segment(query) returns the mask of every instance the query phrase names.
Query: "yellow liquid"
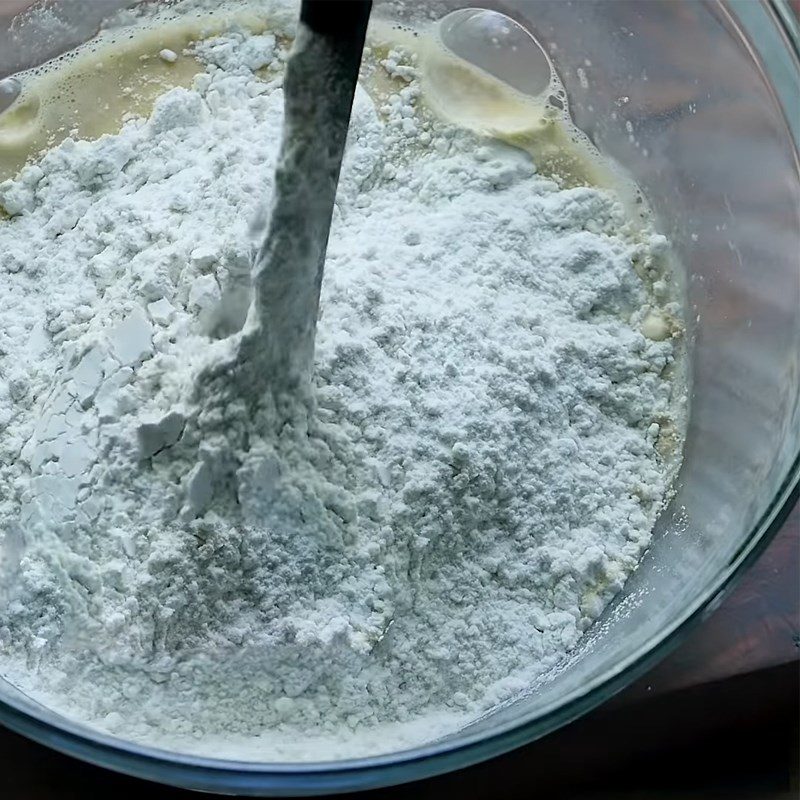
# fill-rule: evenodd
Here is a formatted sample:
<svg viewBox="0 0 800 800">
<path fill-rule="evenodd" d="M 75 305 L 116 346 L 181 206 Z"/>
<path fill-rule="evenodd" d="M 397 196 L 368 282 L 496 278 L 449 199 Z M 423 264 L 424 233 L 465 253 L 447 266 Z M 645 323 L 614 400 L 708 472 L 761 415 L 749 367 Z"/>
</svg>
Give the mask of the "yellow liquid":
<svg viewBox="0 0 800 800">
<path fill-rule="evenodd" d="M 11 107 L 0 115 L 0 181 L 14 177 L 25 164 L 70 137 L 89 140 L 118 132 L 126 119 L 149 116 L 155 99 L 170 88 L 191 86 L 194 76 L 205 70 L 205 65 L 184 52 L 192 43 L 219 34 L 234 27 L 257 33 L 270 29 L 269 20 L 244 4 L 230 7 L 223 3 L 216 12 L 153 20 L 143 25 L 105 32 L 77 50 L 18 76 L 23 90 Z M 550 89 L 539 98 L 527 96 L 440 46 L 434 34 L 418 33 L 373 20 L 368 41 L 379 58 L 390 48 L 398 45 L 418 54 L 422 77 L 423 100 L 435 115 L 452 123 L 523 149 L 531 155 L 540 174 L 554 178 L 564 187 L 588 185 L 616 190 L 634 220 L 644 216 L 638 191 L 604 160 L 585 136 L 573 126 L 568 117 L 549 104 Z M 397 79 L 388 79 L 377 70 L 370 80 L 369 91 L 380 96 L 396 90 Z M 159 57 L 164 49 L 176 54 L 175 61 Z"/>
<path fill-rule="evenodd" d="M 19 74 L 23 91 L 9 109 L 0 115 L 0 181 L 14 177 L 26 162 L 61 143 L 66 138 L 95 139 L 105 134 L 117 134 L 127 118 L 149 116 L 156 98 L 171 88 L 190 86 L 194 77 L 206 68 L 199 61 L 183 52 L 191 43 L 220 33 L 231 27 L 231 14 L 167 20 L 152 27 L 131 28 L 102 35 L 81 48 L 42 67 Z M 265 30 L 265 21 L 248 12 L 235 16 L 236 25 L 256 33 Z M 172 63 L 158 55 L 162 50 L 172 51 L 177 57 Z"/>
<path fill-rule="evenodd" d="M 427 35 L 385 26 L 379 29 L 378 37 L 386 50 L 397 43 L 417 53 L 420 67 L 424 102 L 437 117 L 478 134 L 498 139 L 529 153 L 541 175 L 555 179 L 561 187 L 590 186 L 612 190 L 618 195 L 634 225 L 650 218 L 639 189 L 629 178 L 602 156 L 586 135 L 575 126 L 564 107 L 566 92 L 553 71 L 549 88 L 536 97 L 520 92 L 491 74 L 452 53 L 439 42 L 435 30 Z"/>
<path fill-rule="evenodd" d="M 220 33 L 234 25 L 257 34 L 270 27 L 264 17 L 245 7 L 234 10 L 221 5 L 219 13 L 169 19 L 140 27 L 104 33 L 72 53 L 20 75 L 22 94 L 8 110 L 0 115 L 0 180 L 14 176 L 29 159 L 57 145 L 67 137 L 90 139 L 118 131 L 127 117 L 148 117 L 155 99 L 170 88 L 190 86 L 194 76 L 205 67 L 184 50 L 194 42 Z M 430 34 L 418 35 L 377 21 L 371 27 L 371 38 L 378 47 L 403 46 L 421 55 L 424 99 L 435 114 L 457 125 L 492 136 L 529 151 L 543 174 L 557 174 L 567 185 L 591 184 L 605 186 L 612 182 L 607 166 L 591 150 L 581 133 L 542 99 L 523 95 L 506 84 L 443 49 Z M 165 48 L 178 55 L 173 64 L 158 55 Z"/>
</svg>

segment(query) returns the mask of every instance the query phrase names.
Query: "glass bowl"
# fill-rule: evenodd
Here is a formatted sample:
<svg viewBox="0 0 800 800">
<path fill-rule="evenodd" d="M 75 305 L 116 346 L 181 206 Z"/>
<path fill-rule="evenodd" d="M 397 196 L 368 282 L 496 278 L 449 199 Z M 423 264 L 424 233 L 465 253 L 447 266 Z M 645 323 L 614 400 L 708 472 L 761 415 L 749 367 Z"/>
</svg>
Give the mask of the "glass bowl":
<svg viewBox="0 0 800 800">
<path fill-rule="evenodd" d="M 783 521 L 797 495 L 800 445 L 800 169 L 800 70 L 797 23 L 786 2 L 657 0 L 649 2 L 521 0 L 481 5 L 503 11 L 533 31 L 547 49 L 566 86 L 574 119 L 606 155 L 623 165 L 643 189 L 684 270 L 690 361 L 690 416 L 685 456 L 672 502 L 659 519 L 652 545 L 634 576 L 565 662 L 533 691 L 458 732 L 415 749 L 368 758 L 320 763 L 254 763 L 198 757 L 144 746 L 101 733 L 55 714 L 0 680 L 0 722 L 50 747 L 90 762 L 144 778 L 195 789 L 254 795 L 302 795 L 376 787 L 414 780 L 472 764 L 541 737 L 605 701 L 662 658 L 718 604 L 735 579 L 757 556 Z M 123 0 L 64 0 L 50 3 L 47 22 L 12 17 L 26 1 L 8 0 L 0 11 L 0 78 L 34 65 L 91 38 L 104 15 L 134 2 Z M 376 16 L 437 18 L 466 3 L 433 0 L 428 3 L 376 3 Z"/>
</svg>

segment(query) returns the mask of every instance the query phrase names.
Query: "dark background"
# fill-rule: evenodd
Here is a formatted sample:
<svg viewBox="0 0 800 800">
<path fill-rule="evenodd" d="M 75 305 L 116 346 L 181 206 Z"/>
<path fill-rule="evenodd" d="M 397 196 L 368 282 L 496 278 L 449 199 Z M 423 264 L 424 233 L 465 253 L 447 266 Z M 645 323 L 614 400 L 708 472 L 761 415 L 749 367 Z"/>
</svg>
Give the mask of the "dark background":
<svg viewBox="0 0 800 800">
<path fill-rule="evenodd" d="M 800 506 L 796 506 L 778 535 L 720 608 L 660 665 L 602 707 L 555 733 L 506 755 L 453 774 L 387 790 L 350 795 L 361 800 L 428 800 L 455 797 L 467 800 L 513 800 L 535 796 L 547 800 L 723 800 L 780 800 L 800 797 L 798 718 L 800 710 Z M 155 800 L 185 800 L 212 796 L 171 789 L 115 774 L 68 758 L 0 728 L 0 799 L 5 800 L 78 800 L 142 795 Z"/>
</svg>

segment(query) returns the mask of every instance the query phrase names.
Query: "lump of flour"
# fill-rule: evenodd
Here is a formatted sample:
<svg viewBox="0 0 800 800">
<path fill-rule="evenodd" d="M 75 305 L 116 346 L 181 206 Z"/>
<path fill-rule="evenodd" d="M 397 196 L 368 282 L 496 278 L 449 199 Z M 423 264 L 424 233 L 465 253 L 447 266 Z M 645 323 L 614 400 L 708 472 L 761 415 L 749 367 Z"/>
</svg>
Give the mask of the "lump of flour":
<svg viewBox="0 0 800 800">
<path fill-rule="evenodd" d="M 197 46 L 208 67 L 189 88 L 162 95 L 148 120 L 129 121 L 119 134 L 91 142 L 67 140 L 0 186 L 0 204 L 11 218 L 0 221 L 0 528 L 3 534 L 0 672 L 53 708 L 129 738 L 200 752 L 256 758 L 320 758 L 390 749 L 451 730 L 524 688 L 562 659 L 635 569 L 668 486 L 668 467 L 659 453 L 659 429 L 673 418 L 673 389 L 665 373 L 675 357 L 671 337 L 645 338 L 639 325 L 657 306 L 633 266 L 657 270 L 664 237 L 633 230 L 614 194 L 586 187 L 562 190 L 520 151 L 434 122 L 420 100 L 413 59 L 397 52 L 386 63 L 404 70 L 388 97 L 358 90 L 322 288 L 312 402 L 278 408 L 266 398 L 225 395 L 209 408 L 191 408 L 188 389 L 200 370 L 227 352 L 246 315 L 255 238 L 251 223 L 268 204 L 281 129 L 280 48 L 274 37 L 233 33 Z"/>
</svg>

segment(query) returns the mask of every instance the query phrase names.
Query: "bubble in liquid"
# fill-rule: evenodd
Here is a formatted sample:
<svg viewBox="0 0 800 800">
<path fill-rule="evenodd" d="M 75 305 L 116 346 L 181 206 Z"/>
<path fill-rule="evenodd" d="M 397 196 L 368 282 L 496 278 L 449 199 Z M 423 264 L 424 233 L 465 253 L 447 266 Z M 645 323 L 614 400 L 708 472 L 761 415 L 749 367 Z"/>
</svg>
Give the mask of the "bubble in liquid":
<svg viewBox="0 0 800 800">
<path fill-rule="evenodd" d="M 0 80 L 0 114 L 12 105 L 20 95 L 22 88 L 21 82 L 13 77 L 11 77 Z"/>
<path fill-rule="evenodd" d="M 442 44 L 455 55 L 466 60 L 520 92 L 533 97 L 539 96 L 549 90 L 556 90 L 559 83 L 549 58 L 543 49 L 528 30 L 511 18 L 499 12 L 486 9 L 467 8 L 454 11 L 440 20 L 438 30 Z"/>
<path fill-rule="evenodd" d="M 511 137 L 532 133 L 550 126 L 555 114 L 567 118 L 566 97 L 558 95 L 563 88 L 548 56 L 530 32 L 505 14 L 485 9 L 467 9 L 452 12 L 441 19 L 435 28 L 436 39 L 423 58 L 423 82 L 428 103 L 442 116 L 454 123 L 479 132 Z"/>
</svg>

